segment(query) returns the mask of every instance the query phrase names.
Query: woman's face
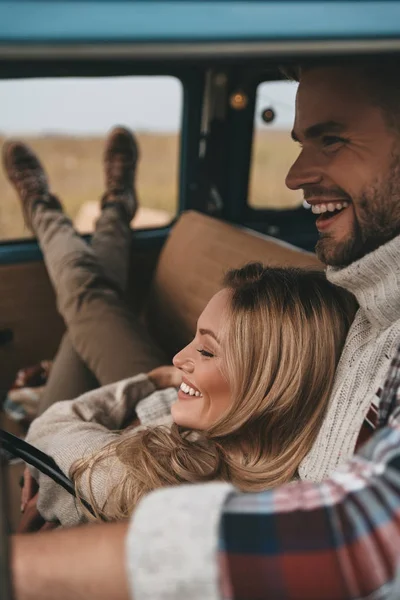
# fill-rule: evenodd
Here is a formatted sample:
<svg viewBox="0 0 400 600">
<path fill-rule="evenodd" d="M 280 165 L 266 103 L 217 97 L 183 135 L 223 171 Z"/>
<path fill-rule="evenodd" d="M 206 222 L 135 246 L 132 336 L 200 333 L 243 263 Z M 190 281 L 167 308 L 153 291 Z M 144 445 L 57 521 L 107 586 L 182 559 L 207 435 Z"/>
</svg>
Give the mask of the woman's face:
<svg viewBox="0 0 400 600">
<path fill-rule="evenodd" d="M 182 382 L 178 395 L 178 400 L 172 406 L 171 411 L 174 421 L 179 425 L 193 429 L 203 430 L 208 428 L 218 420 L 231 405 L 231 396 L 229 384 L 222 372 L 222 349 L 220 341 L 225 310 L 230 302 L 231 292 L 224 288 L 212 298 L 198 319 L 196 335 L 192 342 L 176 355 L 173 360 L 174 365 L 182 372 Z"/>
</svg>

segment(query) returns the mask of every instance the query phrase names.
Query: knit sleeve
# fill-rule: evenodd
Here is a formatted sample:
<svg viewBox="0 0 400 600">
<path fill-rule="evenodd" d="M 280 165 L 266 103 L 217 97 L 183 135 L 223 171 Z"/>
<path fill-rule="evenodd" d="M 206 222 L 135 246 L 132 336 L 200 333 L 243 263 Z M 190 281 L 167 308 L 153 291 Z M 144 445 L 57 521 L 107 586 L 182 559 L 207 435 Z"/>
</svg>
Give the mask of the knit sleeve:
<svg viewBox="0 0 400 600">
<path fill-rule="evenodd" d="M 149 396 L 142 399 L 136 406 L 136 414 L 139 419 L 141 424 L 146 426 L 151 425 L 156 425 L 161 422 L 165 422 L 167 418 L 171 418 L 171 406 L 177 399 L 177 392 L 175 388 L 165 388 L 167 389 L 158 390 Z"/>
<path fill-rule="evenodd" d="M 218 563 L 216 559 L 218 553 L 219 531 L 222 508 L 226 500 L 235 489 L 228 483 L 214 482 L 200 485 L 186 485 L 158 490 L 150 494 L 141 501 L 132 518 L 126 542 L 127 569 L 131 595 L 136 600 L 188 600 L 220 600 Z"/>
<path fill-rule="evenodd" d="M 69 476 L 71 467 L 77 460 L 91 455 L 101 450 L 113 441 L 119 438 L 119 434 L 111 430 L 119 429 L 127 418 L 133 418 L 137 401 L 153 391 L 154 387 L 145 375 L 141 375 L 103 387 L 83 395 L 76 400 L 59 402 L 52 406 L 40 417 L 33 422 L 28 432 L 27 441 L 51 456 L 65 474 Z M 34 469 L 30 470 L 39 483 L 39 491 L 38 510 L 47 521 L 59 520 L 65 526 L 78 524 L 84 520 L 84 515 L 72 496 L 52 480 Z M 105 461 L 94 470 L 92 480 L 92 490 L 97 503 L 101 506 L 106 502 L 109 491 L 121 480 L 124 467 L 115 456 Z M 89 491 L 84 484 L 82 491 L 86 497 Z"/>
</svg>

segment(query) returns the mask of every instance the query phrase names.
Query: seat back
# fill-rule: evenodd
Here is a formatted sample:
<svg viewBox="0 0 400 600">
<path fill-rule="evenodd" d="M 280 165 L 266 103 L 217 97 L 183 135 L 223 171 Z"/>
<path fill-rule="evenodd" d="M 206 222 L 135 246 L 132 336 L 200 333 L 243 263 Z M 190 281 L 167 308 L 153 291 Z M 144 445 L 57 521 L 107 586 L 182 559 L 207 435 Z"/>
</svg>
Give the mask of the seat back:
<svg viewBox="0 0 400 600">
<path fill-rule="evenodd" d="M 146 309 L 146 320 L 153 337 L 170 357 L 191 340 L 195 332 L 197 320 L 210 298 L 220 289 L 223 276 L 228 269 L 240 267 L 249 262 L 258 261 L 271 266 L 294 266 L 308 268 L 323 268 L 316 256 L 270 237 L 262 235 L 250 230 L 228 224 L 214 218 L 192 211 L 183 213 L 173 228 L 159 258 Z"/>
</svg>

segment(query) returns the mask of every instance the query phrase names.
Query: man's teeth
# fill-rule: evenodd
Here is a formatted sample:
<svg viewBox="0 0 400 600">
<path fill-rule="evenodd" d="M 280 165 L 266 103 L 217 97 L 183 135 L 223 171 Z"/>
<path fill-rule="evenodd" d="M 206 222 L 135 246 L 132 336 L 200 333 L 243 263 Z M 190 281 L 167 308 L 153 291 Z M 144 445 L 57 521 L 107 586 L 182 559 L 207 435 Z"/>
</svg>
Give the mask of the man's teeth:
<svg viewBox="0 0 400 600">
<path fill-rule="evenodd" d="M 331 202 L 333 203 L 327 203 L 312 205 L 311 210 L 312 208 L 312 213 L 317 214 L 321 214 L 327 212 L 333 212 L 337 210 L 341 210 L 348 207 L 350 203 L 346 202 L 339 203 L 335 203 Z"/>
<path fill-rule="evenodd" d="M 191 396 L 201 397 L 202 395 L 200 392 L 195 390 L 185 383 L 183 381 L 180 386 L 180 390 L 181 390 L 185 393 Z"/>
</svg>

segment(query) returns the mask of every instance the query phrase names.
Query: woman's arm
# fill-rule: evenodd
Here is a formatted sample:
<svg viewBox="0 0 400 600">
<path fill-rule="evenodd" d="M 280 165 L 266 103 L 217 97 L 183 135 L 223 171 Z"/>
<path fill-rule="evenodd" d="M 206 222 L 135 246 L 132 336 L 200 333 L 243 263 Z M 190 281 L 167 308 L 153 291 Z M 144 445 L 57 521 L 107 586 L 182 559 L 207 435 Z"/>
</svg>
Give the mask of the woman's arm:
<svg viewBox="0 0 400 600">
<path fill-rule="evenodd" d="M 97 427 L 91 427 L 91 429 L 104 430 L 116 430 L 122 428 L 125 422 L 131 420 L 134 416 L 137 403 L 154 392 L 156 387 L 146 375 L 137 375 L 137 376 L 90 391 L 74 400 L 57 402 L 42 415 L 33 421 L 27 435 L 27 441 L 48 453 L 49 448 L 42 438 L 48 433 L 65 433 L 66 429 L 70 427 L 74 430 L 85 424 L 90 424 Z M 48 439 L 48 444 L 52 440 Z"/>
<path fill-rule="evenodd" d="M 132 420 L 137 402 L 155 390 L 154 386 L 145 375 L 139 375 L 133 378 L 103 387 L 83 395 L 76 400 L 59 402 L 52 406 L 40 417 L 33 422 L 28 432 L 27 441 L 53 457 L 60 468 L 67 476 L 75 461 L 99 451 L 120 436 L 111 430 L 121 428 L 126 420 Z M 74 525 L 85 519 L 75 499 L 56 483 L 36 470 L 31 471 L 38 481 L 40 489 L 38 503 L 38 511 L 48 521 L 59 520 L 62 525 Z M 114 456 L 111 463 L 107 461 L 96 469 L 92 478 L 94 494 L 99 505 L 106 501 L 108 492 L 122 477 L 124 467 Z"/>
<path fill-rule="evenodd" d="M 152 372 L 153 382 L 147 375 L 141 375 L 91 391 L 75 400 L 58 402 L 32 423 L 27 438 L 29 442 L 51 456 L 65 474 L 69 475 L 72 465 L 78 460 L 99 452 L 121 436 L 115 430 L 122 429 L 132 422 L 136 409 L 142 425 L 155 425 L 170 420 L 170 405 L 176 398 L 176 390 L 172 388 L 155 390 L 173 382 L 176 376 L 169 366 Z M 30 470 L 39 484 L 39 494 L 37 507 L 42 517 L 48 521 L 60 521 L 62 525 L 69 526 L 80 523 L 85 518 L 80 506 L 74 498 L 49 478 L 35 470 Z M 90 491 L 88 478 L 84 476 L 80 482 L 80 489 L 85 498 L 89 499 L 91 490 L 98 506 L 105 505 L 111 489 L 120 483 L 126 468 L 114 454 L 105 458 L 91 470 Z"/>
</svg>

